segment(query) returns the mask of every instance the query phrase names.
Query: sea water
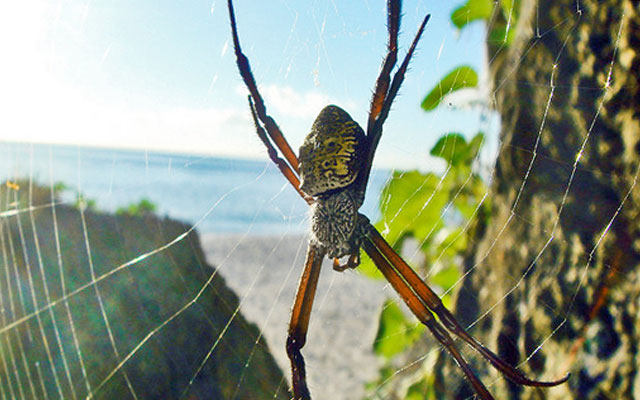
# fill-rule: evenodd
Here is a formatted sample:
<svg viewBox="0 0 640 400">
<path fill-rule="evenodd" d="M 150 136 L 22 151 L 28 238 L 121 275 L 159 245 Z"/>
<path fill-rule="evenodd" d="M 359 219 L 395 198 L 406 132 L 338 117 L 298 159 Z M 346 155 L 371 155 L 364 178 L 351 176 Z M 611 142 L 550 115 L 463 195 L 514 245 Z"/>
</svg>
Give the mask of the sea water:
<svg viewBox="0 0 640 400">
<path fill-rule="evenodd" d="M 246 160 L 196 155 L 174 154 L 132 150 L 97 149 L 84 147 L 0 142 L 0 176 L 2 180 L 32 179 L 35 183 L 49 185 L 61 182 L 67 187 L 61 194 L 63 203 L 76 204 L 79 195 L 90 201 L 98 211 L 113 212 L 146 199 L 156 205 L 156 214 L 184 221 L 204 233 L 247 233 L 251 234 L 288 233 L 302 233 L 308 229 L 308 206 L 297 194 L 265 154 L 265 160 Z M 373 169 L 366 198 L 361 211 L 373 221 L 379 217 L 378 206 L 380 192 L 390 175 L 390 171 Z"/>
</svg>

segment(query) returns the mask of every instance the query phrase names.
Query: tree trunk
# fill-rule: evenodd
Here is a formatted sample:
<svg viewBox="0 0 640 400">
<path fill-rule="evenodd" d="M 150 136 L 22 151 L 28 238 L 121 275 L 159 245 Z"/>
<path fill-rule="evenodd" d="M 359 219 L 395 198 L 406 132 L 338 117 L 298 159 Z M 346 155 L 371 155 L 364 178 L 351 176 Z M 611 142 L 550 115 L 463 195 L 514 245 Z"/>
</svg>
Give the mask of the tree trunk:
<svg viewBox="0 0 640 400">
<path fill-rule="evenodd" d="M 512 384 L 474 355 L 473 366 L 497 399 L 640 399 L 640 222 L 640 185 L 637 181 L 640 162 L 640 3 L 628 0 L 554 2 L 550 0 L 522 0 L 517 11 L 516 36 L 510 46 L 489 42 L 490 69 L 497 108 L 502 118 L 500 151 L 491 190 L 491 217 L 477 226 L 475 243 L 464 263 L 468 275 L 455 303 L 458 317 L 465 327 L 477 321 L 469 330 L 503 358 L 536 379 L 556 379 L 571 371 L 569 383 L 549 389 L 525 388 Z M 445 397 L 466 398 L 474 393 L 445 353 L 438 362 L 438 388 L 447 387 Z"/>
</svg>

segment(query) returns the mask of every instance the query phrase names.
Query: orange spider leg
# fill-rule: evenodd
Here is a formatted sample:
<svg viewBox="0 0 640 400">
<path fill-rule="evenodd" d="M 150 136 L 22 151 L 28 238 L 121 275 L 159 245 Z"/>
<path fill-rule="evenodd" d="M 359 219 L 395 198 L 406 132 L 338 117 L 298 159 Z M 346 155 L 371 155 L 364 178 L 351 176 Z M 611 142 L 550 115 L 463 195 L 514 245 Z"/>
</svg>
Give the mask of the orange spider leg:
<svg viewBox="0 0 640 400">
<path fill-rule="evenodd" d="M 259 122 L 254 103 L 252 101 L 252 97 L 248 96 L 249 105 L 254 122 L 257 134 L 267 149 L 269 157 L 272 162 L 276 164 L 280 171 L 291 184 L 301 197 L 310 205 L 314 202 L 313 198 L 304 193 L 300 188 L 300 182 L 299 178 L 296 174 L 285 161 L 278 157 L 278 153 L 270 141 L 264 129 Z"/>
<path fill-rule="evenodd" d="M 473 386 L 477 393 L 484 400 L 492 400 L 494 399 L 484 385 L 475 375 L 462 355 L 456 347 L 451 337 L 448 333 L 436 320 L 433 315 L 413 290 L 403 279 L 398 272 L 383 255 L 376 246 L 373 241 L 365 240 L 363 244 L 364 249 L 374 262 L 376 266 L 382 273 L 420 322 L 425 325 L 454 358 L 459 366 Z"/>
<path fill-rule="evenodd" d="M 397 61 L 397 50 L 398 36 L 400 25 L 400 2 L 388 1 L 387 8 L 387 21 L 388 35 L 387 54 L 382 64 L 380 73 L 377 79 L 371 102 L 369 117 L 367 127 L 367 132 L 371 132 L 375 121 L 382 110 L 383 104 L 387 95 L 389 85 L 391 79 L 390 74 Z"/>
<path fill-rule="evenodd" d="M 427 286 L 421 278 L 411 268 L 393 249 L 372 225 L 370 228 L 370 239 L 375 246 L 401 276 L 415 294 L 420 298 L 422 302 L 438 316 L 445 327 L 470 345 L 487 359 L 494 367 L 505 375 L 510 380 L 521 385 L 544 387 L 556 386 L 564 382 L 569 378 L 569 374 L 562 378 L 554 381 L 538 381 L 527 378 L 523 373 L 505 362 L 494 353 L 466 332 L 464 328 L 460 326 L 456 319 L 444 305 L 435 292 Z"/>
<path fill-rule="evenodd" d="M 311 313 L 323 258 L 325 254 L 317 249 L 313 244 L 310 244 L 307 253 L 304 270 L 301 276 L 290 320 L 286 346 L 288 356 L 291 362 L 292 372 L 292 383 L 295 400 L 306 400 L 311 398 L 306 382 L 305 364 L 301 351 L 306 342 L 306 337 Z"/>
<path fill-rule="evenodd" d="M 425 16 L 402 63 L 391 80 L 390 75 L 391 71 L 395 65 L 397 57 L 397 39 L 399 27 L 400 2 L 388 0 L 388 27 L 389 35 L 388 52 L 377 80 L 372 100 L 367 129 L 367 139 L 368 147 L 365 157 L 364 167 L 358 178 L 359 190 L 365 192 L 377 147 L 381 138 L 383 125 L 387 118 L 392 104 L 404 79 L 410 61 L 414 53 L 418 43 L 430 18 L 429 14 Z"/>
<path fill-rule="evenodd" d="M 299 173 L 298 159 L 273 118 L 267 114 L 266 107 L 263 99 L 258 90 L 257 85 L 250 67 L 249 61 L 242 51 L 240 45 L 237 29 L 232 1 L 228 0 L 228 7 L 232 32 L 236 62 L 243 80 L 249 91 L 254 102 L 254 107 L 251 108 L 256 112 L 259 119 L 264 125 L 269 136 L 280 150 L 290 166 L 297 175 Z"/>
<path fill-rule="evenodd" d="M 360 254 L 359 249 L 351 254 L 349 256 L 347 263 L 343 265 L 340 264 L 340 259 L 336 258 L 333 259 L 333 268 L 335 271 L 342 272 L 348 269 L 353 269 L 360 265 Z"/>
</svg>

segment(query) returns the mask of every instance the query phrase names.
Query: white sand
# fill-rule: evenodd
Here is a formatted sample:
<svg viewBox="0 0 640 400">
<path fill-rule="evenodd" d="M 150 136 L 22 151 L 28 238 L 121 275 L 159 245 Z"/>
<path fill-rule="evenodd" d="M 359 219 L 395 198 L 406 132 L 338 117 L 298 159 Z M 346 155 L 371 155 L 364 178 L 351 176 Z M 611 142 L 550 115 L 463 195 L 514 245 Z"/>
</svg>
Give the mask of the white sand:
<svg viewBox="0 0 640 400">
<path fill-rule="evenodd" d="M 354 271 L 339 273 L 332 270 L 330 263 L 326 260 L 320 279 L 306 344 L 302 351 L 307 363 L 307 373 L 310 389 L 314 399 L 361 399 L 365 393 L 363 384 L 376 378 L 378 362 L 371 350 L 377 327 L 378 316 L 385 296 L 383 283 L 371 281 Z M 219 267 L 219 272 L 241 299 L 243 316 L 260 327 L 273 355 L 285 374 L 290 379 L 289 364 L 285 350 L 286 333 L 290 312 L 306 251 L 306 239 L 301 235 L 255 236 L 204 234 L 201 239 L 209 264 Z"/>
</svg>

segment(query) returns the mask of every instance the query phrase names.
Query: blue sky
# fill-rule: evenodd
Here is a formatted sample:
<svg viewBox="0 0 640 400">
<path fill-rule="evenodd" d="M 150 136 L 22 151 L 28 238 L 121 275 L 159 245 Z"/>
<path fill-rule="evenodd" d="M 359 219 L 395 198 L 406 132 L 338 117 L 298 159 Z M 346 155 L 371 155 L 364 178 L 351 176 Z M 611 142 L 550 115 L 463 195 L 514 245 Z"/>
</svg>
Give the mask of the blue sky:
<svg viewBox="0 0 640 400">
<path fill-rule="evenodd" d="M 266 153 L 254 133 L 246 102 L 246 93 L 236 69 L 230 39 L 226 1 L 218 0 L 91 0 L 33 0 L 0 5 L 0 51 L 5 61 L 0 66 L 0 85 L 5 88 L 0 96 L 7 118 L 0 118 L 0 139 L 24 142 L 37 142 L 197 153 L 209 155 L 264 159 Z M 386 49 L 385 2 L 381 0 L 341 1 L 260 1 L 236 0 L 235 5 L 241 41 L 271 112 L 295 148 L 300 145 L 318 111 L 327 103 L 339 104 L 361 123 L 366 120 L 371 91 Z M 424 14 L 433 14 L 389 119 L 376 161 L 378 166 L 403 168 L 426 167 L 428 150 L 442 133 L 454 130 L 471 136 L 481 124 L 479 112 L 465 112 L 446 106 L 434 113 L 422 112 L 418 106 L 425 95 L 443 75 L 459 64 L 471 64 L 481 71 L 484 60 L 483 24 L 475 23 L 459 33 L 448 21 L 451 13 L 461 2 L 419 0 L 404 2 L 400 55 L 404 54 Z"/>
</svg>

